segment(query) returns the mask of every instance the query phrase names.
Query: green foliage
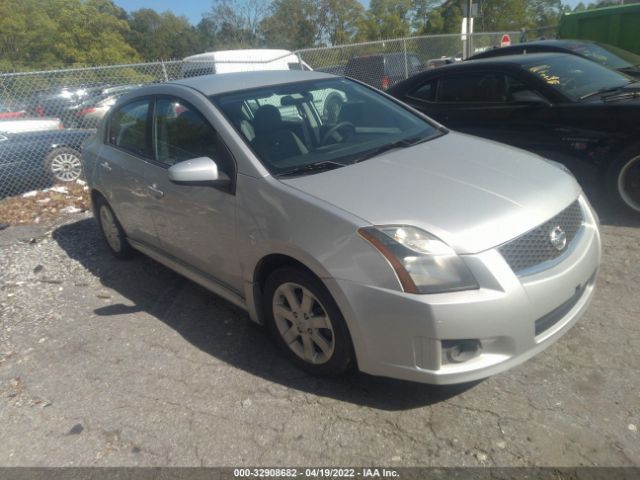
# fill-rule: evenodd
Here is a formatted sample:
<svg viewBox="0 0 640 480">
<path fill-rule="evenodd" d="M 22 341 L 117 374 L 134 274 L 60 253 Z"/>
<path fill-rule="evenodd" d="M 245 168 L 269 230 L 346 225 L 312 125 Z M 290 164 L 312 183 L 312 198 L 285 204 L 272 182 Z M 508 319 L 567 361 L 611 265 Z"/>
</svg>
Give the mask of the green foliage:
<svg viewBox="0 0 640 480">
<path fill-rule="evenodd" d="M 359 24 L 359 31 L 357 37 L 360 40 L 377 40 L 395 38 L 407 36 L 411 33 L 411 23 L 412 0 L 371 0 L 369 8 L 364 17 Z"/>
<path fill-rule="evenodd" d="M 126 39 L 129 29 L 127 21 L 121 17 L 121 11 L 108 0 L 49 0 L 45 1 L 31 0 L 1 0 L 0 5 L 0 65 L 1 70 L 24 70 L 75 65 L 122 63 L 139 60 L 139 55 Z"/>
<path fill-rule="evenodd" d="M 356 41 L 385 40 L 413 35 L 460 33 L 463 0 L 371 0 L 366 11 L 359 0 L 213 0 L 210 8 L 197 25 L 191 25 L 187 19 L 169 12 L 160 13 L 148 8 L 128 13 L 110 0 L 0 0 L 0 71 L 23 71 L 88 65 L 129 63 L 162 59 L 174 59 L 205 51 L 257 47 L 296 49 L 316 46 L 339 45 Z M 480 0 L 480 14 L 475 20 L 475 32 L 532 29 L 557 24 L 560 14 L 571 10 L 559 0 Z M 595 4 L 578 3 L 574 11 L 606 5 L 613 0 Z"/>
<path fill-rule="evenodd" d="M 273 0 L 270 14 L 260 24 L 260 31 L 264 39 L 265 44 L 274 47 L 292 50 L 298 48 L 312 47 L 320 37 L 320 27 L 317 22 L 319 13 L 316 3 L 312 0 Z"/>
<path fill-rule="evenodd" d="M 144 60 L 177 59 L 182 58 L 200 50 L 204 46 L 196 28 L 191 25 L 186 17 L 175 15 L 169 12 L 159 13 L 151 9 L 141 9 L 131 13 L 129 21 L 131 32 L 128 38 L 131 44 Z"/>
<path fill-rule="evenodd" d="M 364 8 L 358 0 L 322 0 L 317 3 L 317 20 L 321 35 L 320 44 L 338 45 L 353 42 L 358 30 L 358 26 L 364 15 Z"/>
</svg>

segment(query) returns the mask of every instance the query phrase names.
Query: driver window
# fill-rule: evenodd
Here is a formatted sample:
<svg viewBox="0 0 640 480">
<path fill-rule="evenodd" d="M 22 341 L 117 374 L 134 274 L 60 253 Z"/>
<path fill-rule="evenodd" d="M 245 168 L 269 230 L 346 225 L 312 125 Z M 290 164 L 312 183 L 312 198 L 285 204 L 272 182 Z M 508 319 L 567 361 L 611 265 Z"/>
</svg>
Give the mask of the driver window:
<svg viewBox="0 0 640 480">
<path fill-rule="evenodd" d="M 155 127 L 156 149 L 156 160 L 168 167 L 180 162 L 200 157 L 208 157 L 214 160 L 221 171 L 230 174 L 231 160 L 227 151 L 218 134 L 200 112 L 186 102 L 176 98 L 159 98 L 156 104 Z"/>
</svg>

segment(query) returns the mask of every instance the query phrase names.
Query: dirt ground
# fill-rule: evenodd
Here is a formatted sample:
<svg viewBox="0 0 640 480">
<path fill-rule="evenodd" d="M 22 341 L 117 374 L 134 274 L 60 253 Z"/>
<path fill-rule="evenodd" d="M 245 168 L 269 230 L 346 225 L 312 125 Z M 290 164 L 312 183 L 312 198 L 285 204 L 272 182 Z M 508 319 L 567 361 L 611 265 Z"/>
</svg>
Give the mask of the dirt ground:
<svg viewBox="0 0 640 480">
<path fill-rule="evenodd" d="M 88 213 L 75 213 L 55 221 L 0 230 L 0 466 L 57 466 L 344 465 L 625 466 L 640 465 L 640 233 L 638 224 L 603 218 L 604 257 L 596 294 L 589 311 L 570 332 L 539 356 L 508 372 L 472 385 L 440 388 L 355 374 L 334 380 L 313 378 L 287 364 L 260 328 L 252 325 L 244 312 L 142 255 L 124 263 L 111 257 Z"/>
</svg>

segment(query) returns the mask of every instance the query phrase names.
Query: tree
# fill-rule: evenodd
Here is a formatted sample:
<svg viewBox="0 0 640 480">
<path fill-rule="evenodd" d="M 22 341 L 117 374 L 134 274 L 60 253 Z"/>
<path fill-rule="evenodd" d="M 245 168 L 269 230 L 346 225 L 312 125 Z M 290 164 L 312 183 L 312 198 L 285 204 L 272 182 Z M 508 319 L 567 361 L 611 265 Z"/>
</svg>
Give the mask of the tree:
<svg viewBox="0 0 640 480">
<path fill-rule="evenodd" d="M 203 20 L 199 25 L 200 33 L 207 35 L 204 42 L 210 45 L 216 45 L 216 48 L 246 48 L 260 44 L 259 33 L 259 27 L 269 8 L 268 0 L 214 0 L 210 11 L 203 15 Z"/>
<path fill-rule="evenodd" d="M 361 3 L 356 0 L 322 0 L 318 3 L 317 14 L 317 20 L 320 31 L 321 42 L 336 45 L 348 43 L 353 40 L 357 32 L 358 25 L 364 14 L 364 9 Z"/>
<path fill-rule="evenodd" d="M 438 0 L 412 0 L 412 19 L 411 23 L 412 29 L 415 33 L 422 34 L 427 32 L 429 23 L 433 14 L 438 15 L 435 11 L 442 1 Z M 440 19 L 442 18 L 440 14 Z"/>
<path fill-rule="evenodd" d="M 563 8 L 561 0 L 528 0 L 527 10 L 529 18 L 534 24 L 537 27 L 549 26 L 558 24 L 561 13 Z"/>
<path fill-rule="evenodd" d="M 411 0 L 371 0 L 369 8 L 366 13 L 365 17 L 359 22 L 359 29 L 358 38 L 361 40 L 380 40 L 408 36 L 411 30 L 410 25 L 410 21 L 412 9 L 412 4 Z"/>
<path fill-rule="evenodd" d="M 128 23 L 122 17 L 122 10 L 109 0 L 49 0 L 45 1 L 27 0 L 1 0 L 0 5 L 0 67 L 4 69 L 30 69 L 59 67 L 64 65 L 125 63 L 139 60 L 137 53 L 129 44 L 126 38 L 130 31 Z"/>
<path fill-rule="evenodd" d="M 274 0 L 271 7 L 271 14 L 263 19 L 260 25 L 260 31 L 266 45 L 273 47 L 283 48 L 291 50 L 313 46 L 321 38 L 321 28 L 318 22 L 319 12 L 317 4 L 312 0 Z"/>
<path fill-rule="evenodd" d="M 170 11 L 159 14 L 153 9 L 141 9 L 132 13 L 129 19 L 129 24 L 131 28 L 130 43 L 145 60 L 171 59 L 184 57 L 202 49 L 203 45 L 197 31 L 189 22 L 186 17 L 173 15 Z"/>
</svg>

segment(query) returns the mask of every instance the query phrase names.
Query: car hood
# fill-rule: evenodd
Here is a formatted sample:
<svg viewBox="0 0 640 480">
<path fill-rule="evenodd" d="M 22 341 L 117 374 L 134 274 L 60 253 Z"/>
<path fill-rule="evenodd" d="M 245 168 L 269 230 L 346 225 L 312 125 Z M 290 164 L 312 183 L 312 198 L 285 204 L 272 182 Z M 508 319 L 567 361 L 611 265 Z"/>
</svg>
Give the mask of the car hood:
<svg viewBox="0 0 640 480">
<path fill-rule="evenodd" d="M 361 163 L 325 172 L 281 180 L 286 184 L 353 214 L 373 225 L 406 224 L 421 228 L 440 238 L 461 254 L 481 252 L 510 240 L 546 221 L 573 202 L 580 193 L 580 188 L 573 177 L 537 156 L 518 149 L 467 135 L 452 133 L 410 148 L 394 150 Z"/>
</svg>

